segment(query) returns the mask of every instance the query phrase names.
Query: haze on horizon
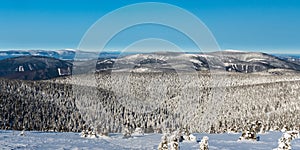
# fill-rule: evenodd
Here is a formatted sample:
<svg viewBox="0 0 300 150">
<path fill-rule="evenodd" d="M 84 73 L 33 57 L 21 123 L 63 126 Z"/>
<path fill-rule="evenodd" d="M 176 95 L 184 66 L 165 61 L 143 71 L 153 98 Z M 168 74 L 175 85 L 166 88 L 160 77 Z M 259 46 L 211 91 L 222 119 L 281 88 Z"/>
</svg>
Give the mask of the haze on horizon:
<svg viewBox="0 0 300 150">
<path fill-rule="evenodd" d="M 285 54 L 300 53 L 300 27 L 300 2 L 296 0 L 285 1 L 281 0 L 265 0 L 257 1 L 253 0 L 241 1 L 229 0 L 225 1 L 221 0 L 211 1 L 207 0 L 182 2 L 182 1 L 160 0 L 155 2 L 168 3 L 182 8 L 194 14 L 202 20 L 214 35 L 222 50 L 231 49 L 249 51 L 257 51 L 271 53 L 280 53 Z M 67 48 L 76 49 L 82 37 L 92 24 L 106 14 L 118 8 L 131 4 L 145 2 L 136 0 L 123 1 L 115 0 L 107 2 L 93 0 L 88 3 L 82 0 L 76 1 L 60 1 L 56 0 L 52 1 L 47 0 L 42 2 L 37 0 L 19 1 L 13 1 L 5 0 L 0 2 L 0 50 L 17 49 L 63 49 Z M 143 30 L 143 35 L 157 34 L 158 36 L 169 40 L 173 40 L 177 43 L 185 45 L 187 49 L 194 49 L 192 45 L 182 36 L 175 36 L 179 33 L 169 31 L 167 36 L 159 35 L 164 28 L 150 27 L 146 30 L 136 28 L 131 29 L 131 35 L 135 35 L 139 32 Z M 122 33 L 113 44 L 112 41 L 111 50 L 127 43 L 122 43 Z"/>
</svg>

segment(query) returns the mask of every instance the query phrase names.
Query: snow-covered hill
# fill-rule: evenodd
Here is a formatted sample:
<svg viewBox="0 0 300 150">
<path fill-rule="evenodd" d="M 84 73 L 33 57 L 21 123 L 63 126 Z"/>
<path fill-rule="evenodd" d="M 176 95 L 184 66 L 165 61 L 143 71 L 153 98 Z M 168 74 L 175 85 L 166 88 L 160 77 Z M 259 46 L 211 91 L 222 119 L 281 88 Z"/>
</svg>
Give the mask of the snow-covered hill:
<svg viewBox="0 0 300 150">
<path fill-rule="evenodd" d="M 281 59 L 272 55 L 256 52 L 225 51 L 218 51 L 220 52 L 205 53 L 201 54 L 181 53 L 164 52 L 141 54 L 128 55 L 123 57 L 115 58 L 117 59 L 107 58 L 108 59 L 103 58 L 98 60 L 97 67 L 97 71 L 105 71 L 109 70 L 118 71 L 150 72 L 178 71 L 188 71 L 211 70 L 220 70 L 234 72 L 238 72 L 249 73 L 256 72 L 267 71 L 271 69 L 278 69 L 300 71 L 300 65 L 295 63 L 288 60 Z"/>
<path fill-rule="evenodd" d="M 221 51 L 219 52 L 215 52 L 211 54 L 216 57 L 217 57 L 221 60 L 228 71 L 233 71 L 249 73 L 250 72 L 257 72 L 272 69 L 287 69 L 300 71 L 300 66 L 290 61 L 281 59 L 281 58 L 268 54 L 264 53 L 254 52 L 245 52 L 225 51 Z"/>
<path fill-rule="evenodd" d="M 58 77 L 63 76 L 71 75 L 72 73 L 72 63 L 62 60 L 56 59 L 56 58 L 40 56 L 21 56 L 17 57 L 11 58 L 0 60 L 0 77 L 3 77 L 11 79 L 35 80 L 49 79 Z"/>
<path fill-rule="evenodd" d="M 290 55 L 277 57 L 272 55 L 256 52 L 247 52 L 231 50 L 197 54 L 195 53 L 162 52 L 150 53 L 141 53 L 143 54 L 125 52 L 123 53 L 114 51 L 110 52 L 103 52 L 99 53 L 95 52 L 88 52 L 79 50 L 67 49 L 62 50 L 14 50 L 0 51 L 0 60 L 10 58 L 24 56 L 40 56 L 51 57 L 63 60 L 74 60 L 75 72 L 83 73 L 97 70 L 100 71 L 110 71 L 112 70 L 118 72 L 122 71 L 129 72 L 151 72 L 186 71 L 215 70 L 220 70 L 234 72 L 250 73 L 255 72 L 269 71 L 272 72 L 272 69 L 281 69 L 280 74 L 289 71 L 300 71 L 300 61 L 296 58 Z M 98 59 L 96 67 L 94 62 Z M 80 70 L 82 71 L 76 71 L 76 69 Z"/>
</svg>

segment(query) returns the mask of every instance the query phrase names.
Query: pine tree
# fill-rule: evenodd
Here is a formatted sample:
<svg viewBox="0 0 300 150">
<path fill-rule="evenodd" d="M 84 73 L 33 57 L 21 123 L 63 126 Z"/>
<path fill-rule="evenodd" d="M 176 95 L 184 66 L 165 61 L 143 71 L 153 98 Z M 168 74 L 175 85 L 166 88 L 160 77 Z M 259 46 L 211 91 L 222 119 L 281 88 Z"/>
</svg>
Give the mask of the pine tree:
<svg viewBox="0 0 300 150">
<path fill-rule="evenodd" d="M 282 137 L 278 140 L 278 148 L 274 150 L 290 150 L 291 148 L 291 141 L 296 138 L 299 138 L 299 131 L 288 131 L 284 133 L 283 133 Z"/>
<path fill-rule="evenodd" d="M 242 133 L 242 134 L 239 138 L 239 140 L 250 140 L 254 141 L 258 140 L 258 137 L 256 135 L 256 131 L 259 129 L 256 129 L 256 127 L 255 123 L 251 123 L 249 126 L 249 124 L 247 125 Z"/>
<path fill-rule="evenodd" d="M 179 150 L 179 140 L 177 135 L 173 135 L 172 137 L 171 135 L 171 142 L 170 145 L 171 143 L 170 150 Z"/>
<path fill-rule="evenodd" d="M 189 141 L 190 141 L 190 133 L 187 125 L 183 130 L 184 130 L 183 133 L 183 139 Z"/>
<path fill-rule="evenodd" d="M 88 131 L 86 130 L 82 130 L 81 135 L 80 133 L 81 137 L 88 137 Z"/>
<path fill-rule="evenodd" d="M 123 131 L 123 138 L 130 138 L 131 137 L 131 133 L 128 126 L 126 126 Z"/>
<path fill-rule="evenodd" d="M 278 146 L 277 150 L 291 150 L 291 144 L 292 136 L 290 134 L 286 133 L 284 133 L 282 137 L 278 140 Z"/>
<path fill-rule="evenodd" d="M 206 136 L 205 136 L 201 139 L 200 144 L 200 150 L 209 150 L 209 147 L 208 142 L 209 138 Z"/>
<path fill-rule="evenodd" d="M 19 135 L 21 136 L 25 136 L 25 126 L 23 126 L 23 129 Z"/>
<path fill-rule="evenodd" d="M 98 138 L 98 134 L 97 136 L 96 132 L 92 131 L 90 137 L 91 138 Z"/>
<path fill-rule="evenodd" d="M 158 150 L 168 150 L 168 139 L 166 135 L 163 135 L 161 139 L 161 141 L 159 145 L 158 146 Z"/>
</svg>

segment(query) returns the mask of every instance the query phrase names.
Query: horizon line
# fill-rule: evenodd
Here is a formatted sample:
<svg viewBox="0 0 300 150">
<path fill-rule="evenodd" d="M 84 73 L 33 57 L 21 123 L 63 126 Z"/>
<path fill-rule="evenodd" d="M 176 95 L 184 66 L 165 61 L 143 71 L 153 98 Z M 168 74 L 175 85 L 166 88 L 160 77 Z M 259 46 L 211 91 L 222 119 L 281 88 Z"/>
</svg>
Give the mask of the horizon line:
<svg viewBox="0 0 300 150">
<path fill-rule="evenodd" d="M 173 51 L 169 50 L 161 51 L 148 51 L 150 52 L 144 51 L 138 51 L 140 50 L 134 51 L 125 51 L 128 53 L 145 53 L 162 52 L 173 52 L 192 53 L 205 53 L 223 51 L 242 52 L 254 52 L 272 54 L 300 54 L 300 50 L 299 52 L 295 52 L 295 50 L 282 50 L 284 51 L 276 50 L 259 50 L 255 49 L 251 50 L 247 49 L 220 49 L 222 50 L 210 51 L 209 52 L 205 51 L 190 50 L 182 51 Z M 75 48 L 25 48 L 9 48 L 5 49 L 0 49 L 0 53 L 2 51 L 60 51 L 64 50 L 69 51 L 78 51 L 94 53 L 100 51 L 94 51 L 82 50 Z M 100 52 L 121 52 L 123 51 L 117 50 L 107 49 Z M 284 52 L 285 51 L 287 52 Z"/>
</svg>

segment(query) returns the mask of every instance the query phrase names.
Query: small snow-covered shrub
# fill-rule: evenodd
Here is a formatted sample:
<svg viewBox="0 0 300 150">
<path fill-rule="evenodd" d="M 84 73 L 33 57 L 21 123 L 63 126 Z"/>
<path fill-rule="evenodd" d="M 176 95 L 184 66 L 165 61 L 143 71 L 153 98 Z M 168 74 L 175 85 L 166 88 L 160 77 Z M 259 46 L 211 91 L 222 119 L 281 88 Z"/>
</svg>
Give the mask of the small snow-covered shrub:
<svg viewBox="0 0 300 150">
<path fill-rule="evenodd" d="M 100 135 L 103 136 L 108 136 L 109 133 L 107 128 L 104 128 L 101 133 Z"/>
<path fill-rule="evenodd" d="M 109 131 L 108 127 L 105 127 L 103 128 L 99 126 L 97 128 L 97 133 L 96 131 L 97 135 L 102 136 L 108 136 L 109 135 Z"/>
<path fill-rule="evenodd" d="M 22 130 L 20 134 L 18 135 L 21 136 L 25 136 L 25 130 Z"/>
<path fill-rule="evenodd" d="M 287 130 L 286 126 L 283 126 L 282 130 L 281 128 L 281 132 L 286 132 Z"/>
<path fill-rule="evenodd" d="M 89 136 L 91 138 L 98 138 L 98 136 L 93 130 Z"/>
<path fill-rule="evenodd" d="M 98 138 L 98 134 L 97 136 L 96 132 L 89 130 L 91 131 L 87 130 L 83 130 L 80 135 L 82 136 L 80 137 L 89 138 Z"/>
<path fill-rule="evenodd" d="M 137 127 L 132 134 L 132 135 L 137 136 L 143 136 L 144 134 L 144 132 L 142 128 L 138 127 Z"/>
<path fill-rule="evenodd" d="M 96 132 L 94 128 L 90 126 L 88 127 L 85 125 L 84 124 L 84 128 L 88 128 L 86 130 L 83 129 L 81 133 L 80 132 L 81 137 L 88 138 L 98 138 L 97 132 Z"/>
<path fill-rule="evenodd" d="M 172 135 L 170 141 L 171 139 L 170 145 L 170 149 L 173 150 L 179 150 L 179 140 L 177 136 L 176 135 Z"/>
<path fill-rule="evenodd" d="M 247 140 L 258 141 L 259 139 L 258 135 L 257 137 L 256 134 L 258 131 L 259 133 L 261 128 L 260 127 L 261 125 L 259 124 L 258 126 L 258 122 L 252 122 L 251 124 L 247 123 L 249 124 L 247 125 L 242 133 L 242 134 L 239 138 L 239 140 Z"/>
<path fill-rule="evenodd" d="M 182 130 L 175 130 L 175 132 L 174 130 L 170 136 L 169 141 L 170 142 L 172 142 L 173 138 L 175 138 L 179 141 L 177 142 L 182 142 L 184 140 L 182 134 L 184 134 L 180 131 Z M 167 133 L 166 135 L 168 135 Z"/>
<path fill-rule="evenodd" d="M 88 135 L 88 131 L 86 130 L 82 130 L 81 135 L 80 133 L 81 137 L 87 137 Z"/>
<path fill-rule="evenodd" d="M 255 132 L 246 130 L 245 132 L 244 130 L 242 134 L 239 138 L 239 140 L 251 140 L 256 141 L 257 140 L 256 133 Z"/>
<path fill-rule="evenodd" d="M 130 138 L 131 137 L 131 133 L 128 127 L 125 127 L 123 131 L 123 138 Z"/>
<path fill-rule="evenodd" d="M 278 140 L 278 148 L 274 149 L 275 150 L 291 150 L 291 141 L 296 138 L 299 138 L 299 131 L 288 131 L 284 133 L 283 133 L 282 137 Z"/>
<path fill-rule="evenodd" d="M 287 131 L 286 133 L 290 134 L 292 137 L 292 139 L 299 138 L 299 131 L 294 130 L 292 131 Z"/>
<path fill-rule="evenodd" d="M 262 125 L 259 132 L 260 134 L 264 134 L 266 131 L 267 127 L 263 124 Z"/>
<path fill-rule="evenodd" d="M 292 136 L 290 134 L 286 133 L 284 133 L 282 137 L 278 140 L 278 146 L 277 150 L 291 150 L 291 144 Z"/>
<path fill-rule="evenodd" d="M 208 142 L 209 138 L 206 136 L 204 136 L 200 142 L 199 145 L 200 143 L 200 150 L 209 150 L 209 147 Z"/>
<path fill-rule="evenodd" d="M 158 146 L 158 150 L 168 150 L 168 139 L 166 135 L 163 135 L 161 139 L 161 141 L 159 145 Z"/>
<path fill-rule="evenodd" d="M 26 129 L 24 125 L 23 128 L 23 129 L 19 135 L 20 136 L 25 136 L 25 131 Z"/>
<path fill-rule="evenodd" d="M 196 136 L 195 136 L 189 132 L 188 128 L 185 128 L 183 132 L 182 132 L 180 136 L 181 136 L 183 140 L 187 141 L 196 142 L 197 139 Z"/>
<path fill-rule="evenodd" d="M 192 133 L 191 135 L 190 133 L 189 138 L 191 142 L 196 142 L 197 140 L 196 135 L 195 137 Z"/>
</svg>

